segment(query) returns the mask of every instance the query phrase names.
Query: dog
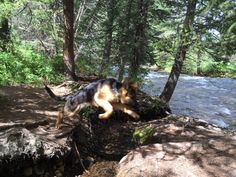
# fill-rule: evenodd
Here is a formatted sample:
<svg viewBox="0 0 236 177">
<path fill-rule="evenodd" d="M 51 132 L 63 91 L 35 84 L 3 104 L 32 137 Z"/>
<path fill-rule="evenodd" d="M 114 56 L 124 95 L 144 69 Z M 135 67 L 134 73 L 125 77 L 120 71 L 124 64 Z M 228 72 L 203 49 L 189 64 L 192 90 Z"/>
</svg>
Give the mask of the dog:
<svg viewBox="0 0 236 177">
<path fill-rule="evenodd" d="M 107 79 L 102 79 L 91 83 L 76 92 L 76 93 L 63 96 L 59 96 L 55 95 L 49 87 L 45 84 L 45 89 L 49 95 L 49 96 L 58 101 L 64 101 L 66 102 L 64 106 L 60 111 L 56 123 L 56 127 L 58 130 L 62 122 L 64 117 L 69 117 L 69 118 L 73 117 L 77 112 L 78 114 L 82 108 L 89 106 L 93 106 L 100 107 L 104 109 L 105 113 L 98 115 L 99 119 L 108 119 L 112 114 L 114 110 L 120 110 L 129 115 L 135 119 L 139 119 L 140 116 L 131 108 L 137 109 L 138 105 L 136 98 L 136 93 L 138 89 L 138 83 L 131 83 L 126 80 L 124 82 L 120 82 L 112 78 Z"/>
</svg>

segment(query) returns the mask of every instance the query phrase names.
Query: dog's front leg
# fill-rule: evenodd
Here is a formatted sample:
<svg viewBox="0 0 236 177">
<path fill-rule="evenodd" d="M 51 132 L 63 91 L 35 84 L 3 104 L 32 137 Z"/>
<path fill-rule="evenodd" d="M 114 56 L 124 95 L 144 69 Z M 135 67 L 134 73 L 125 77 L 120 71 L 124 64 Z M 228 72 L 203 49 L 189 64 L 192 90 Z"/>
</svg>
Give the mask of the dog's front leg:
<svg viewBox="0 0 236 177">
<path fill-rule="evenodd" d="M 101 114 L 99 114 L 99 119 L 107 119 L 112 115 L 113 109 L 112 105 L 107 101 L 101 100 L 100 101 L 98 105 L 104 109 L 105 111 L 105 113 Z"/>
<path fill-rule="evenodd" d="M 95 94 L 94 98 L 96 105 L 102 107 L 105 111 L 105 113 L 101 114 L 99 114 L 99 119 L 108 119 L 111 115 L 113 111 L 113 107 L 110 103 L 109 101 L 102 99 L 104 98 L 100 96 L 98 92 L 97 94 Z"/>
<path fill-rule="evenodd" d="M 125 113 L 129 115 L 135 119 L 139 119 L 140 117 L 137 113 L 132 110 L 131 109 L 129 106 L 119 103 L 114 103 L 112 104 L 114 108 L 114 109 L 119 110 L 120 110 Z"/>
</svg>

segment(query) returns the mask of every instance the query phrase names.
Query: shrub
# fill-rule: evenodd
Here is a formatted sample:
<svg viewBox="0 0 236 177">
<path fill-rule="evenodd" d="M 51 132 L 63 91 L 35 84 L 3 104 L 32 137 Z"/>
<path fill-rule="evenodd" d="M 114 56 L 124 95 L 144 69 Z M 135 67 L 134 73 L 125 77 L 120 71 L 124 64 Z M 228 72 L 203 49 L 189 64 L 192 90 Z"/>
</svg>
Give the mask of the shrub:
<svg viewBox="0 0 236 177">
<path fill-rule="evenodd" d="M 236 78 L 236 62 L 226 62 L 228 63 L 220 62 L 214 62 L 212 63 L 205 63 L 205 64 L 202 69 L 202 72 L 206 75 L 216 77 L 227 77 Z"/>
<path fill-rule="evenodd" d="M 14 49 L 14 51 L 1 52 L 0 55 L 0 84 L 3 85 L 9 85 L 13 84 L 20 83 L 34 84 L 41 83 L 44 78 L 48 78 L 47 79 L 52 82 L 56 82 L 58 81 L 63 77 L 60 75 L 56 74 L 53 68 L 53 66 L 52 61 L 35 52 L 30 46 L 26 46 L 20 45 Z"/>
</svg>

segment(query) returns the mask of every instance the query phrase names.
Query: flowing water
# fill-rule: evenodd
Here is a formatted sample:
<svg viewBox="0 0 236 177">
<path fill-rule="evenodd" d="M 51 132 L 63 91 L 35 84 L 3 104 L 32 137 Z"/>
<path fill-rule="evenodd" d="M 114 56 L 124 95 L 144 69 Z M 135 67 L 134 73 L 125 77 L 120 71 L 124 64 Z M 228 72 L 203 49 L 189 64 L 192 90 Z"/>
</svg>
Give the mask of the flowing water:
<svg viewBox="0 0 236 177">
<path fill-rule="evenodd" d="M 224 78 L 214 78 L 195 76 L 181 75 L 171 100 L 170 105 L 173 114 L 178 114 L 187 115 L 202 119 L 217 125 L 221 127 L 226 127 L 236 129 L 236 79 Z M 154 72 L 150 72 L 146 77 L 146 82 L 147 83 L 143 84 L 142 90 L 151 95 L 155 96 L 159 95 L 163 89 L 168 77 L 168 74 Z"/>
</svg>

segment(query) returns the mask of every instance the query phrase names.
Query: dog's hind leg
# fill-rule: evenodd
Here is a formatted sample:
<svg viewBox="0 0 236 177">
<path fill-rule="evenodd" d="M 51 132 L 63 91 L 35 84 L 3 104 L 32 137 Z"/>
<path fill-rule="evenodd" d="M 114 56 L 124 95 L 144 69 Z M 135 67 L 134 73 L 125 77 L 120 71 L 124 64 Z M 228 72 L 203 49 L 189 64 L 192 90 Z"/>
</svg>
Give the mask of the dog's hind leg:
<svg viewBox="0 0 236 177">
<path fill-rule="evenodd" d="M 80 105 L 78 105 L 74 111 L 70 111 L 66 110 L 65 113 L 66 116 L 70 118 L 71 118 L 78 112 L 82 109 L 82 106 Z"/>
<path fill-rule="evenodd" d="M 56 129 L 59 129 L 60 127 L 61 122 L 62 123 L 64 115 L 64 108 L 60 108 L 59 111 L 55 126 Z"/>
<path fill-rule="evenodd" d="M 54 126 L 58 129 L 60 128 L 60 124 L 61 124 L 65 116 L 66 117 L 71 118 L 77 113 L 84 107 L 87 105 L 84 104 L 80 104 L 82 105 L 78 105 L 74 111 L 72 111 L 68 110 L 66 106 L 65 107 L 60 109 L 59 112 L 58 117 L 56 122 L 56 126 Z"/>
<path fill-rule="evenodd" d="M 91 105 L 90 103 L 81 103 L 83 104 L 79 104 L 76 108 L 76 109 L 72 111 L 65 109 L 64 110 L 65 113 L 64 113 L 67 117 L 71 118 L 72 117 L 76 114 L 80 112 L 82 109 Z"/>
</svg>

